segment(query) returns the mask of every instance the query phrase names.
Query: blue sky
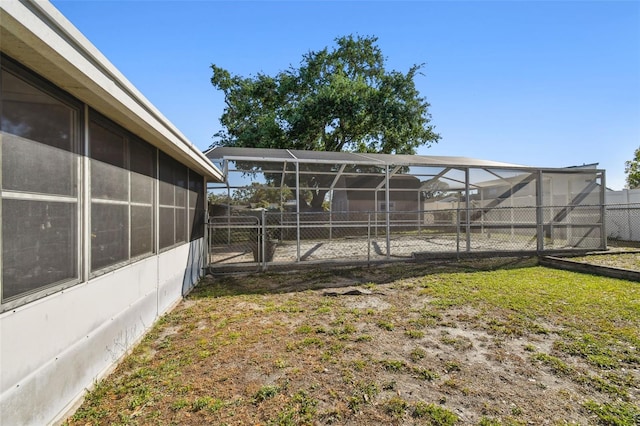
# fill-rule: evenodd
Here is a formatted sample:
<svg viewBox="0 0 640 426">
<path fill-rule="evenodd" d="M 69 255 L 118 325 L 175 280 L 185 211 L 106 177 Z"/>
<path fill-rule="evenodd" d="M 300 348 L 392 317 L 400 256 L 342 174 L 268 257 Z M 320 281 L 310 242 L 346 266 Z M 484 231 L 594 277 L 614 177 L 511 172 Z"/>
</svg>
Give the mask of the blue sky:
<svg viewBox="0 0 640 426">
<path fill-rule="evenodd" d="M 419 154 L 465 156 L 532 166 L 559 167 L 596 163 L 607 171 L 607 187 L 621 190 L 625 184 L 624 163 L 640 145 L 640 1 L 357 1 L 259 1 L 128 1 L 56 0 L 52 3 L 181 131 L 199 148 L 205 150 L 212 142 L 224 107 L 223 96 L 210 83 L 212 63 L 239 75 L 272 74 L 298 64 L 304 53 L 333 45 L 336 38 L 348 34 L 379 37 L 378 44 L 387 58 L 387 68 L 405 72 L 414 64 L 424 63 L 423 74 L 416 81 L 419 91 L 431 104 L 432 123 L 443 138 L 436 146 L 420 149 Z"/>
</svg>

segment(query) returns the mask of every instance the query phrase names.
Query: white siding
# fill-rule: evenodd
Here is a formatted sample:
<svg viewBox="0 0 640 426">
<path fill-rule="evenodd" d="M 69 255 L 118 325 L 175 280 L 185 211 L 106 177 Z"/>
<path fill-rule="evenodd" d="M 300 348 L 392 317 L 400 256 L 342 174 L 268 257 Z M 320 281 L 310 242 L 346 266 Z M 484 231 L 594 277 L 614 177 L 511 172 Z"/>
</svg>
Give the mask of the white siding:
<svg viewBox="0 0 640 426">
<path fill-rule="evenodd" d="M 173 307 L 183 297 L 183 291 L 191 289 L 198 277 L 192 271 L 200 271 L 203 266 L 201 254 L 191 257 L 190 253 L 200 253 L 204 242 L 200 239 L 127 266 L 82 284 L 0 315 L 0 331 L 3 339 L 0 348 L 0 369 L 2 373 L 0 380 L 0 425 L 44 425 L 64 414 L 67 409 L 84 394 L 85 390 L 112 368 L 117 361 L 136 343 L 161 315 Z"/>
</svg>

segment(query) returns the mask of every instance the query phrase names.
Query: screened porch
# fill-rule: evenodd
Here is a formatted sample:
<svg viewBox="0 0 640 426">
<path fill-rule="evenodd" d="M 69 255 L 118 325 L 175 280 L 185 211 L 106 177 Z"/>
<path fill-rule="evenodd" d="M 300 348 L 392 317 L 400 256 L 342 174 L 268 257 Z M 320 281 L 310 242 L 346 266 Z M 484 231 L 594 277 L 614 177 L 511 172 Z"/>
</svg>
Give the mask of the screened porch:
<svg viewBox="0 0 640 426">
<path fill-rule="evenodd" d="M 265 269 L 270 266 L 309 262 L 365 263 L 426 258 L 559 252 L 606 249 L 604 190 L 605 171 L 593 168 L 540 168 L 460 157 L 347 153 L 217 147 L 205 153 L 223 172 L 226 181 L 209 185 L 209 219 L 208 234 L 210 267 L 228 269 L 244 265 Z"/>
</svg>

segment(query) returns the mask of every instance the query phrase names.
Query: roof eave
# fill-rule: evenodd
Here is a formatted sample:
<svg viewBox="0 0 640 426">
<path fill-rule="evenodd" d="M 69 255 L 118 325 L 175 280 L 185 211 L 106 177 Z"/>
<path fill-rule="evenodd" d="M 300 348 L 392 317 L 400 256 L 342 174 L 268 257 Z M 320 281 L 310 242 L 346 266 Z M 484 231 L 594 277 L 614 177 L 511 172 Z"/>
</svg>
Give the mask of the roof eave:
<svg viewBox="0 0 640 426">
<path fill-rule="evenodd" d="M 132 85 L 81 32 L 50 3 L 30 0 L 0 2 L 0 48 L 4 53 L 45 77 L 64 90 L 163 151 L 179 160 L 212 181 L 223 181 L 223 175 L 200 150 L 196 147 Z"/>
</svg>

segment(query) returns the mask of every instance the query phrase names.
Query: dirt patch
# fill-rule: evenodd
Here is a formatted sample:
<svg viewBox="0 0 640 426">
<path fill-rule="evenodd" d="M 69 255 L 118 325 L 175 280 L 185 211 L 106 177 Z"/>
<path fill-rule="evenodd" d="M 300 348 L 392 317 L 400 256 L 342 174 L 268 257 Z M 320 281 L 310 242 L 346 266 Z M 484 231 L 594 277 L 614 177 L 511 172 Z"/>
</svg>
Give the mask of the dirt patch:
<svg viewBox="0 0 640 426">
<path fill-rule="evenodd" d="M 616 337 L 621 347 L 614 365 L 600 359 L 601 368 L 575 352 L 563 349 L 573 341 L 582 342 L 582 325 L 573 310 L 561 311 L 571 303 L 564 300 L 539 301 L 540 308 L 521 308 L 514 301 L 487 303 L 482 295 L 485 280 L 500 283 L 506 275 L 490 272 L 479 277 L 472 272 L 509 268 L 533 269 L 513 281 L 571 279 L 567 272 L 532 268 L 534 260 L 502 259 L 450 264 L 396 265 L 374 268 L 307 271 L 303 273 L 238 276 L 204 280 L 193 294 L 151 332 L 140 347 L 88 399 L 69 424 L 221 424 L 250 425 L 338 424 L 361 425 L 384 424 L 596 424 L 602 420 L 597 408 L 623 410 L 615 418 L 632 426 L 640 417 L 637 407 L 640 396 L 638 303 L 629 305 L 629 311 L 616 320 L 632 337 Z M 552 284 L 525 293 L 531 298 L 543 297 Z"/>
</svg>

